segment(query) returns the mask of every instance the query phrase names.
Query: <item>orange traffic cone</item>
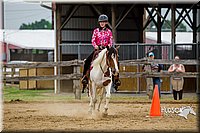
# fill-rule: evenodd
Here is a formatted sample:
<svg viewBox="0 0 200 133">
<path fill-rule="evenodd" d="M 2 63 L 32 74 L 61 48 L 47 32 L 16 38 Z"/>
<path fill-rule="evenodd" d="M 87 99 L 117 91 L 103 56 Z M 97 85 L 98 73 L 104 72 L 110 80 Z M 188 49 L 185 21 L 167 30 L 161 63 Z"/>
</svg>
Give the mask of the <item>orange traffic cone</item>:
<svg viewBox="0 0 200 133">
<path fill-rule="evenodd" d="M 150 116 L 161 116 L 160 102 L 158 89 L 158 85 L 155 85 L 153 97 L 152 102 L 150 113 Z"/>
</svg>

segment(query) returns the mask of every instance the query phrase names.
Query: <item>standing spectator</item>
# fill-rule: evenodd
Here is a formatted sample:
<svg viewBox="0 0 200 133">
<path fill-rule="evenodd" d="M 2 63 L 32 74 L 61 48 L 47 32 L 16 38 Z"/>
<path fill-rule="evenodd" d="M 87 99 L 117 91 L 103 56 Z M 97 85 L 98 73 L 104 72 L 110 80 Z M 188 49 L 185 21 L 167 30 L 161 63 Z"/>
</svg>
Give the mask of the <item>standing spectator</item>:
<svg viewBox="0 0 200 133">
<path fill-rule="evenodd" d="M 151 77 L 149 78 L 150 77 L 146 78 L 146 88 L 147 94 L 149 97 L 149 99 L 152 99 L 153 91 L 153 79 Z M 147 64 L 142 67 L 142 68 L 144 72 L 152 72 L 151 65 L 152 64 Z M 147 53 L 148 59 L 149 60 L 151 60 L 150 56 L 149 58 L 149 53 Z"/>
<path fill-rule="evenodd" d="M 161 81 L 160 77 L 153 77 L 153 88 L 155 88 L 155 85 L 158 85 L 159 97 L 161 97 Z M 164 65 L 153 63 L 152 62 L 151 67 L 152 72 L 162 72 L 163 66 Z M 152 60 L 154 60 L 155 57 L 153 52 L 150 52 L 149 54 L 149 58 Z"/>
<path fill-rule="evenodd" d="M 182 99 L 183 89 L 184 80 L 183 77 L 171 77 L 171 82 L 173 90 L 173 94 L 174 100 L 177 100 L 177 92 L 179 95 L 179 100 L 180 100 Z M 173 64 L 169 67 L 168 72 L 172 72 L 183 73 L 185 72 L 185 68 L 184 65 L 176 63 L 177 64 Z M 175 61 L 178 61 L 180 59 L 179 56 L 175 56 Z"/>
<path fill-rule="evenodd" d="M 160 86 L 161 88 L 161 81 L 160 77 L 154 77 L 152 78 L 146 78 L 147 86 L 147 95 L 149 95 L 149 98 L 152 99 L 153 91 L 155 87 L 155 85 L 158 85 L 159 97 L 161 97 Z M 163 66 L 161 64 L 151 63 L 153 64 L 143 66 L 143 70 L 147 72 L 162 72 Z M 149 52 L 151 53 L 148 53 L 148 59 L 150 60 L 154 60 L 155 57 L 153 52 Z"/>
</svg>

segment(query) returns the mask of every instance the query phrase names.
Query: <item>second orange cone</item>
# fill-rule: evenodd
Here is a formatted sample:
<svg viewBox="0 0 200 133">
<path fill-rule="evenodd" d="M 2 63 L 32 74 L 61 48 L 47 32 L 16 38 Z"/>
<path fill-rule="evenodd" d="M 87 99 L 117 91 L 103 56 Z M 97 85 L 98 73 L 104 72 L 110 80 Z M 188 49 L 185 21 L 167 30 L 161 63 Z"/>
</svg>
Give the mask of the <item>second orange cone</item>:
<svg viewBox="0 0 200 133">
<path fill-rule="evenodd" d="M 153 96 L 151 108 L 150 112 L 150 116 L 161 116 L 160 102 L 158 89 L 158 85 L 155 85 Z"/>
</svg>

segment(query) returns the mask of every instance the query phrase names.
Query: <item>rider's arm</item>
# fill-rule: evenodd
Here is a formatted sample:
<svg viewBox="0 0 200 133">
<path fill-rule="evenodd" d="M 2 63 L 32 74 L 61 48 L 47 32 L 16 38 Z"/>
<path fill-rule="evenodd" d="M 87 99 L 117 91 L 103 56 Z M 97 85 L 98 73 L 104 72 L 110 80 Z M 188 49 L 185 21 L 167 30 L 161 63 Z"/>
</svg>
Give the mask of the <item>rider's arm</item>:
<svg viewBox="0 0 200 133">
<path fill-rule="evenodd" d="M 110 37 L 108 44 L 108 45 L 110 48 L 113 44 L 113 36 L 111 30 L 108 30 L 109 34 L 109 39 Z"/>
<path fill-rule="evenodd" d="M 93 32 L 92 38 L 91 42 L 92 40 L 92 44 L 95 49 L 98 49 L 97 42 L 97 38 L 96 40 L 97 36 L 97 30 L 96 28 Z"/>
</svg>

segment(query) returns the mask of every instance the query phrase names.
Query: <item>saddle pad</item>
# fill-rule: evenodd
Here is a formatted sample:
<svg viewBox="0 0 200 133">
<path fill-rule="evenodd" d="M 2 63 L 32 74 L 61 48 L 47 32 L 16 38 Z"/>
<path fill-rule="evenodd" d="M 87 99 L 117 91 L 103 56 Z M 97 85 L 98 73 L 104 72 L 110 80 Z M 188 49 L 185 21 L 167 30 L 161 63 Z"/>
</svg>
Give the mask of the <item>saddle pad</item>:
<svg viewBox="0 0 200 133">
<path fill-rule="evenodd" d="M 93 68 L 93 66 L 90 66 L 90 72 Z"/>
</svg>

